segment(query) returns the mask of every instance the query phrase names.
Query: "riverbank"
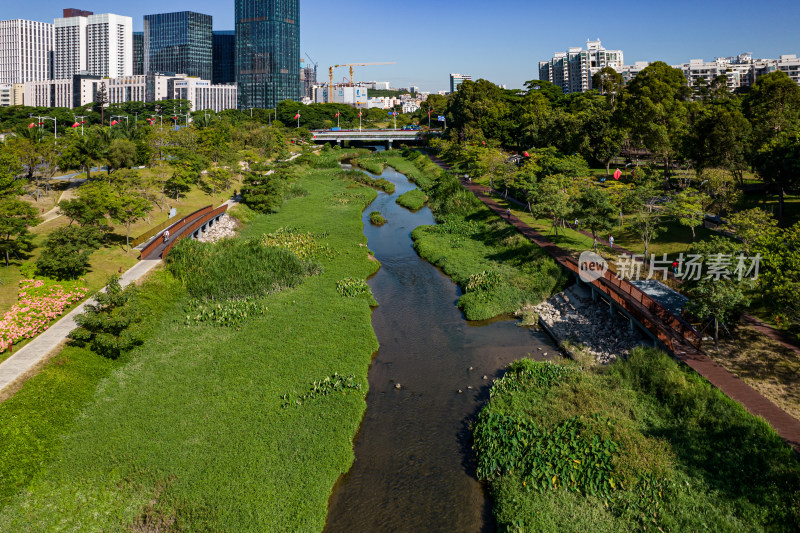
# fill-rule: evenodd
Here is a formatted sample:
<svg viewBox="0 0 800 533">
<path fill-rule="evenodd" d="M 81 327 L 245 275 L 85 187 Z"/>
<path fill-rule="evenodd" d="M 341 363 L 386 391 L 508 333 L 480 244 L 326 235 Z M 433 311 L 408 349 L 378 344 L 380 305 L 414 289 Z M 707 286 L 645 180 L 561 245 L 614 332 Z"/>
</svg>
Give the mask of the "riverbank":
<svg viewBox="0 0 800 533">
<path fill-rule="evenodd" d="M 278 214 L 254 217 L 238 238 L 258 238 L 286 227 L 309 235 L 329 252 L 318 260 L 322 271 L 304 280 L 300 286 L 263 297 L 264 313 L 249 317 L 237 329 L 205 324 L 186 324 L 187 295 L 163 296 L 163 316 L 155 318 L 154 335 L 121 362 L 86 385 L 84 403 L 66 415 L 72 421 L 52 430 L 55 442 L 62 442 L 29 481 L 19 482 L 0 512 L 0 530 L 48 530 L 71 527 L 87 530 L 165 529 L 298 531 L 323 529 L 331 487 L 353 462 L 352 442 L 365 410 L 366 372 L 378 345 L 371 326 L 371 294 L 351 297 L 341 292 L 345 279 L 364 280 L 379 267 L 368 256 L 361 217 L 363 208 L 376 196 L 373 190 L 339 178 L 340 171 L 300 167 L 296 186 L 307 194 L 287 200 Z M 0 415 L 25 396 L 26 388 L 0 407 Z M 333 383 L 331 390 L 316 384 Z"/>
<path fill-rule="evenodd" d="M 527 360 L 512 365 L 504 378 L 493 385 L 491 402 L 481 412 L 474 432 L 479 476 L 490 483 L 495 515 L 501 530 L 585 532 L 590 531 L 797 531 L 800 519 L 796 503 L 800 497 L 800 465 L 793 451 L 763 420 L 753 416 L 708 383 L 658 350 L 637 348 L 626 361 L 579 371 L 578 366 L 550 367 Z"/>
</svg>

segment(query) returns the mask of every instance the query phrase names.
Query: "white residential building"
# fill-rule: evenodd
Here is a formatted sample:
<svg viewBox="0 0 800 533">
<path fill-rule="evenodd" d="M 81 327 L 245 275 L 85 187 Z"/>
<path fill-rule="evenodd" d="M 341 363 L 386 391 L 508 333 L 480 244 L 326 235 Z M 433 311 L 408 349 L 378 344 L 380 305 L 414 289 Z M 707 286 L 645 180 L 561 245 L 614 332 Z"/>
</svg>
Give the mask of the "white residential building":
<svg viewBox="0 0 800 533">
<path fill-rule="evenodd" d="M 468 80 L 472 80 L 472 75 L 464 75 L 457 73 L 450 73 L 450 92 L 454 93 L 463 82 Z"/>
<path fill-rule="evenodd" d="M 8 107 L 13 105 L 13 84 L 0 84 L 0 107 Z"/>
<path fill-rule="evenodd" d="M 588 41 L 586 50 L 579 47 L 570 48 L 565 52 L 556 53 L 551 60 L 539 62 L 539 79 L 561 87 L 565 94 L 589 91 L 592 87 L 592 76 L 605 67 L 611 67 L 618 71 L 624 62 L 622 50 L 606 50 L 599 39 L 594 41 Z"/>
<path fill-rule="evenodd" d="M 54 28 L 52 24 L 27 20 L 16 19 L 12 20 L 0 21 L 0 84 L 12 84 L 51 79 L 52 57 L 54 37 Z"/>
<path fill-rule="evenodd" d="M 79 72 L 88 71 L 93 75 L 110 77 L 129 76 L 133 74 L 133 45 L 132 18 L 113 14 L 99 14 L 86 17 L 57 18 L 54 23 L 55 31 L 54 79 L 66 79 Z"/>
<path fill-rule="evenodd" d="M 25 83 L 24 96 L 24 102 L 26 106 L 35 107 L 54 107 L 73 108 L 73 80 L 71 79 L 37 81 Z"/>
</svg>

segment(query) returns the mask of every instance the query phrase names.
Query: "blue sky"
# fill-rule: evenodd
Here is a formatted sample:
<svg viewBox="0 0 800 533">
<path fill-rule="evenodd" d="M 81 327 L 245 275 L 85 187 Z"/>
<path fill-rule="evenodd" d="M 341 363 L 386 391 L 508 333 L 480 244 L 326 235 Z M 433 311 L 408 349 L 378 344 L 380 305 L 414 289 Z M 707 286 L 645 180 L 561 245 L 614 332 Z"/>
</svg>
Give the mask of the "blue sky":
<svg viewBox="0 0 800 533">
<path fill-rule="evenodd" d="M 577 0 L 562 2 L 443 0 L 424 2 L 337 1 L 301 0 L 301 50 L 320 64 L 320 78 L 327 77 L 327 66 L 338 63 L 396 61 L 396 65 L 357 68 L 355 79 L 391 81 L 394 86 L 418 85 L 424 90 L 447 90 L 450 71 L 466 74 L 519 88 L 525 80 L 538 78 L 538 62 L 572 46 L 585 46 L 586 40 L 600 38 L 607 49 L 623 49 L 625 62 L 663 60 L 673 65 L 695 58 L 711 59 L 750 51 L 756 57 L 776 57 L 782 54 L 800 54 L 800 1 L 745 2 L 740 0 L 671 1 L 658 4 L 646 1 L 592 2 Z M 89 0 L 0 0 L 2 19 L 23 18 L 52 22 L 66 6 L 102 13 L 108 11 L 133 17 L 135 30 L 141 30 L 144 14 L 189 10 L 213 15 L 215 29 L 233 29 L 234 0 L 139 0 L 108 9 L 112 2 Z M 335 78 L 341 81 L 346 69 L 339 69 Z"/>
</svg>

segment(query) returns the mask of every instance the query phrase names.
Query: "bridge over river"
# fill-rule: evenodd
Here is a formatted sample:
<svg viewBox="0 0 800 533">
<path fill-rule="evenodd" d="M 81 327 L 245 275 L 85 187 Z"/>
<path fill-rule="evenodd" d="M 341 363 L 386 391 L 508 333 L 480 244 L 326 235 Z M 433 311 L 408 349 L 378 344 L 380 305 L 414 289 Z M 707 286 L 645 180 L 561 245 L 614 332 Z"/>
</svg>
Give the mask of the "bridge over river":
<svg viewBox="0 0 800 533">
<path fill-rule="evenodd" d="M 408 144 L 421 142 L 428 138 L 441 136 L 442 131 L 432 131 L 393 129 L 365 129 L 361 130 L 311 130 L 314 142 L 320 143 L 333 142 L 340 144 L 344 142 L 358 142 L 372 144 L 386 144 L 387 148 L 391 148 L 394 142 L 404 143 Z"/>
</svg>

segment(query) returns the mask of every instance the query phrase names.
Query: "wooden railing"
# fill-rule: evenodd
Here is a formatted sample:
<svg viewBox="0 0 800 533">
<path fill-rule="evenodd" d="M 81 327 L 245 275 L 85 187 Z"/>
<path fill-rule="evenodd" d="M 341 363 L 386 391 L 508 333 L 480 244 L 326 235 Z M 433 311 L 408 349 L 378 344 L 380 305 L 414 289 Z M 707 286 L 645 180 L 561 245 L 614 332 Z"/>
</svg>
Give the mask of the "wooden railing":
<svg viewBox="0 0 800 533">
<path fill-rule="evenodd" d="M 163 230 L 169 227 L 181 218 L 177 215 L 152 228 L 145 233 L 138 236 L 131 242 L 131 246 L 135 247 L 147 241 L 159 233 Z"/>
<path fill-rule="evenodd" d="M 192 222 L 190 226 L 173 239 L 169 243 L 164 249 L 161 256 L 163 260 L 175 244 L 182 239 L 193 234 L 196 230 L 213 219 L 221 215 L 226 212 L 229 205 L 225 204 L 209 212 L 205 213 L 202 217 Z"/>
<path fill-rule="evenodd" d="M 213 206 L 209 205 L 202 208 L 179 220 L 178 222 L 167 228 L 173 234 L 177 232 L 188 224 L 190 224 L 198 217 L 202 216 L 213 209 Z M 155 239 L 143 249 L 140 254 L 140 260 L 147 257 L 162 244 L 161 239 Z"/>
</svg>

